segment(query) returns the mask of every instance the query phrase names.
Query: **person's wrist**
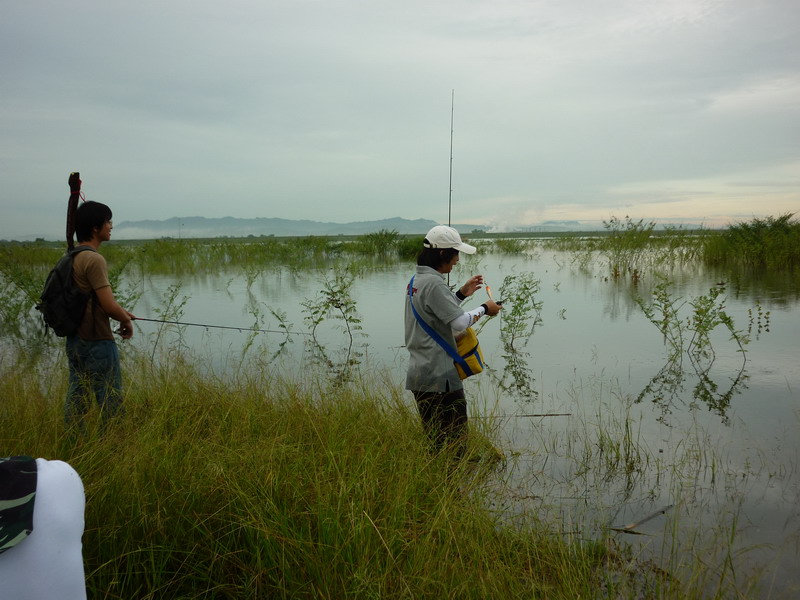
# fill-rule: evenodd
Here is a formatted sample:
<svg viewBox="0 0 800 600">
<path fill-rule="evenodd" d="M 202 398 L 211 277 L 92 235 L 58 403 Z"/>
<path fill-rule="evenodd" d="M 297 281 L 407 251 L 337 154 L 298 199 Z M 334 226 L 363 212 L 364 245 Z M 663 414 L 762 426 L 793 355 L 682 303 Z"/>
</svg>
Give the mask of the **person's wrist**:
<svg viewBox="0 0 800 600">
<path fill-rule="evenodd" d="M 489 311 L 488 306 L 486 303 L 484 303 L 480 305 L 484 310 L 484 314 L 488 314 Z"/>
<path fill-rule="evenodd" d="M 463 292 L 460 288 L 458 291 L 457 289 L 456 295 L 457 299 L 461 301 L 465 300 L 467 297 L 467 295 L 463 293 Z"/>
</svg>

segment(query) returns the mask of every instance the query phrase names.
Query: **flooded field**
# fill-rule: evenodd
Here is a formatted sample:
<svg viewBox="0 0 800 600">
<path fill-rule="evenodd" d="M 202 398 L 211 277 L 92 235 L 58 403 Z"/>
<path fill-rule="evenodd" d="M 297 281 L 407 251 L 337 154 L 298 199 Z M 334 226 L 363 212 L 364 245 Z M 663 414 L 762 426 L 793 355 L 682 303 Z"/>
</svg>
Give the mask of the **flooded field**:
<svg viewBox="0 0 800 600">
<path fill-rule="evenodd" d="M 637 555 L 679 573 L 674 557 L 706 561 L 724 574 L 755 578 L 778 594 L 799 588 L 800 533 L 800 369 L 797 364 L 800 335 L 800 291 L 793 284 L 733 279 L 695 266 L 614 278 L 601 260 L 576 263 L 572 254 L 534 247 L 520 254 L 485 253 L 463 258 L 451 277 L 453 285 L 478 272 L 506 303 L 503 316 L 486 322 L 479 336 L 489 370 L 467 382 L 472 423 L 491 428 L 506 458 L 504 478 L 497 491 L 498 508 L 510 516 L 533 513 L 562 522 L 564 535 L 593 538 L 609 535 Z M 333 377 L 375 376 L 376 385 L 384 385 L 386 372 L 393 383 L 402 386 L 408 356 L 403 346 L 402 305 L 413 264 L 392 262 L 362 268 L 342 280 L 354 310 L 351 319 L 337 319 L 335 309 L 311 332 L 310 307 L 324 289 L 334 289 L 337 271 L 268 268 L 243 278 L 240 270 L 191 276 L 143 276 L 136 316 L 193 323 L 187 326 L 140 322 L 135 344 L 143 350 L 186 348 L 211 371 L 224 372 L 240 368 L 244 358 L 261 357 L 264 366 L 295 375 L 315 364 Z M 466 306 L 478 305 L 486 297 L 481 290 Z M 512 306 L 529 302 L 513 317 Z M 671 556 L 674 564 L 662 564 L 662 556 Z"/>
<path fill-rule="evenodd" d="M 481 320 L 478 332 L 488 370 L 466 382 L 472 428 L 488 434 L 504 458 L 490 484 L 491 506 L 504 521 L 539 519 L 544 528 L 571 541 L 600 540 L 624 559 L 676 578 L 705 574 L 691 589 L 758 590 L 762 596 L 791 597 L 800 591 L 800 388 L 800 282 L 792 270 L 744 271 L 711 268 L 698 259 L 648 260 L 647 250 L 631 258 L 603 251 L 558 249 L 542 240 L 471 240 L 481 248 L 477 255 L 463 257 L 450 277 L 453 286 L 480 272 L 505 307 L 499 318 Z M 120 344 L 127 382 L 144 376 L 141 358 L 164 365 L 179 357 L 210 377 L 245 377 L 254 370 L 290 379 L 319 381 L 319 390 L 365 381 L 389 395 L 402 389 L 407 362 L 402 323 L 404 295 L 414 261 L 374 251 L 354 258 L 325 241 L 299 261 L 293 248 L 264 242 L 223 247 L 213 263 L 204 245 L 154 242 L 143 251 L 135 245 L 106 248 L 118 298 L 139 318 L 135 339 Z M 28 353 L 39 327 L 30 319 L 30 302 L 6 285 L 3 362 L 8 367 L 15 353 Z M 43 276 L 10 262 L 4 263 L 3 279 L 34 294 Z M 59 370 L 64 358 L 54 343 L 42 354 L 52 362 L 46 368 Z M 476 307 L 488 296 L 482 289 L 464 307 Z M 41 270 L 53 259 L 41 258 L 35 268 Z M 410 392 L 403 397 L 413 411 Z M 274 258 L 284 248 L 286 260 Z"/>
</svg>

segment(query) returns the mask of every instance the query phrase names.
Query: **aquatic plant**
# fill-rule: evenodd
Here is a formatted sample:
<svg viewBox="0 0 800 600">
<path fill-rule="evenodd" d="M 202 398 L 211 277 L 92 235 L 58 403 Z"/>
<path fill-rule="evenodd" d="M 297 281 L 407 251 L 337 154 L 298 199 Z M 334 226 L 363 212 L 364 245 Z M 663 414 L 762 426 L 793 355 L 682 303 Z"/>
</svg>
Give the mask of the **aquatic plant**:
<svg viewBox="0 0 800 600">
<path fill-rule="evenodd" d="M 501 254 L 512 255 L 521 255 L 526 253 L 531 249 L 532 245 L 531 241 L 512 237 L 501 237 L 493 240 L 493 249 Z"/>
<path fill-rule="evenodd" d="M 398 240 L 397 249 L 398 257 L 403 260 L 415 260 L 418 255 L 423 248 L 424 236 L 418 235 L 407 235 L 402 237 Z"/>
<path fill-rule="evenodd" d="M 609 234 L 601 239 L 599 244 L 601 251 L 607 256 L 609 268 L 613 277 L 617 278 L 624 275 L 642 272 L 642 257 L 647 248 L 655 226 L 655 222 L 646 222 L 642 219 L 635 222 L 627 215 L 624 221 L 613 215 L 608 221 L 603 221 L 603 225 Z"/>
<path fill-rule="evenodd" d="M 745 347 L 750 341 L 749 332 L 737 329 L 733 319 L 725 310 L 725 285 L 711 287 L 708 293 L 688 300 L 673 296 L 669 289 L 671 282 L 663 278 L 653 289 L 650 303 L 645 302 L 640 296 L 635 299 L 650 322 L 657 326 L 668 349 L 667 361 L 659 372 L 638 395 L 637 402 L 649 396 L 662 408 L 661 420 L 665 419 L 680 392 L 685 376 L 682 360 L 686 355 L 698 380 L 692 396 L 705 404 L 726 422 L 726 413 L 732 397 L 741 390 L 748 378 L 745 371 L 746 357 Z M 716 353 L 711 337 L 712 332 L 720 327 L 724 328 L 742 355 L 742 363 L 732 380 L 732 384 L 721 391 L 718 385 L 709 374 L 716 360 Z M 681 312 L 682 308 L 688 305 L 692 310 L 685 318 Z"/>
<path fill-rule="evenodd" d="M 541 314 L 543 303 L 536 297 L 540 288 L 540 281 L 530 272 L 506 275 L 499 289 L 499 300 L 503 301 L 503 309 L 500 314 L 501 318 L 501 325 L 500 329 L 502 342 L 510 349 L 514 349 L 517 340 L 529 338 L 533 333 L 536 326 L 542 323 Z M 483 323 L 489 322 L 486 318 Z"/>
<path fill-rule="evenodd" d="M 703 258 L 706 263 L 712 265 L 741 266 L 751 268 L 763 268 L 771 270 L 788 269 L 795 269 L 800 266 L 800 221 L 793 219 L 794 213 L 786 213 L 777 217 L 755 218 L 750 221 L 734 224 L 720 234 L 706 237 L 703 252 Z"/>
<path fill-rule="evenodd" d="M 504 365 L 502 372 L 492 372 L 493 381 L 501 390 L 517 400 L 529 403 L 538 397 L 538 392 L 534 387 L 535 379 L 532 375 L 528 359 L 530 355 L 519 350 L 515 345 L 521 339 L 527 340 L 533 334 L 535 327 L 542 322 L 541 315 L 543 303 L 535 298 L 540 288 L 540 282 L 531 272 L 507 275 L 498 290 L 498 300 L 503 302 L 503 309 L 499 315 L 501 321 L 500 336 L 504 351 L 503 355 Z M 480 333 L 485 326 L 495 318 L 483 318 L 476 327 L 476 332 Z"/>
<path fill-rule="evenodd" d="M 490 371 L 493 381 L 498 388 L 516 400 L 525 403 L 533 402 L 538 398 L 539 392 L 535 387 L 536 380 L 533 376 L 530 359 L 530 354 L 516 350 L 513 346 L 505 345 L 502 357 L 504 361 L 502 372 Z"/>
<path fill-rule="evenodd" d="M 354 251 L 361 254 L 385 258 L 396 253 L 400 237 L 396 230 L 390 230 L 382 229 L 378 231 L 358 236 L 353 244 Z"/>
<path fill-rule="evenodd" d="M 572 264 L 585 271 L 597 260 L 598 255 L 602 256 L 611 278 L 618 279 L 629 276 L 635 281 L 641 278 L 644 272 L 656 268 L 687 264 L 697 259 L 703 246 L 706 236 L 713 234 L 701 228 L 689 228 L 681 226 L 666 225 L 660 230 L 655 229 L 655 223 L 642 220 L 635 221 L 628 216 L 623 219 L 613 216 L 607 221 L 603 221 L 604 231 L 581 234 L 571 233 L 545 239 L 541 244 L 544 249 L 570 253 Z"/>
<path fill-rule="evenodd" d="M 351 292 L 356 274 L 356 265 L 347 265 L 338 265 L 324 277 L 321 283 L 322 288 L 315 298 L 307 298 L 301 304 L 305 315 L 304 319 L 310 328 L 311 337 L 308 342 L 312 356 L 328 365 L 340 380 L 348 380 L 352 367 L 359 363 L 353 349 L 356 335 L 363 335 L 361 321 L 355 301 L 352 297 Z M 316 337 L 317 327 L 328 319 L 338 323 L 348 340 L 347 347 L 342 359 L 335 361 L 330 360 L 324 347 Z"/>
<path fill-rule="evenodd" d="M 657 326 L 663 337 L 665 344 L 669 347 L 670 359 L 679 360 L 684 350 L 684 331 L 680 310 L 685 303 L 681 298 L 674 298 L 669 290 L 671 282 L 662 277 L 660 282 L 655 286 L 651 293 L 651 301 L 648 303 L 638 296 L 634 299 L 650 322 Z"/>
<path fill-rule="evenodd" d="M 176 332 L 177 336 L 171 349 L 173 351 L 179 351 L 184 347 L 183 336 L 186 326 L 171 322 L 179 322 L 183 315 L 185 307 L 189 300 L 188 296 L 181 294 L 182 285 L 179 283 L 168 286 L 154 310 L 160 321 L 157 331 L 154 336 L 150 358 L 151 363 L 155 364 L 155 357 L 158 350 L 160 341 L 164 332 L 171 329 Z"/>
<path fill-rule="evenodd" d="M 347 266 L 337 266 L 321 280 L 322 288 L 316 298 L 306 299 L 301 303 L 306 315 L 305 319 L 311 328 L 311 335 L 315 336 L 317 327 L 329 317 L 340 322 L 344 332 L 348 337 L 351 345 L 357 332 L 361 331 L 361 320 L 358 314 L 355 301 L 351 295 L 355 274 L 353 270 Z"/>
</svg>

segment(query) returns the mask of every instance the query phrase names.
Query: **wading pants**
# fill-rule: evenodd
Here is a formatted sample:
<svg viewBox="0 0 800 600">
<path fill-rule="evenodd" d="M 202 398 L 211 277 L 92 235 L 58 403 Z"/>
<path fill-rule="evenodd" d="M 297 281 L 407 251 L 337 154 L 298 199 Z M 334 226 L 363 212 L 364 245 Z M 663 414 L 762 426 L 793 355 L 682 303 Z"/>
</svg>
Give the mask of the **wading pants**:
<svg viewBox="0 0 800 600">
<path fill-rule="evenodd" d="M 113 340 L 84 340 L 76 335 L 66 337 L 66 351 L 69 367 L 69 386 L 65 406 L 65 419 L 68 425 L 73 423 L 87 412 L 92 398 L 96 401 L 102 412 L 103 422 L 122 413 L 121 396 L 121 372 L 118 348 Z"/>
<path fill-rule="evenodd" d="M 467 406 L 464 389 L 454 391 L 442 392 L 412 392 L 415 398 L 425 432 L 431 440 L 435 450 L 439 451 L 447 447 L 455 447 L 459 452 L 463 451 L 463 443 L 468 429 Z"/>
</svg>

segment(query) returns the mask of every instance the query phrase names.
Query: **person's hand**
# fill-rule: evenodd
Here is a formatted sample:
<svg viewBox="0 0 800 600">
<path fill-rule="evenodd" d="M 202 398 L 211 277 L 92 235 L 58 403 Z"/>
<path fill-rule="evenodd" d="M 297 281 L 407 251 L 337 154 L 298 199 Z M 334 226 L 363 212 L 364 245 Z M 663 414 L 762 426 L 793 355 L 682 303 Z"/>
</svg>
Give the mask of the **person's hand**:
<svg viewBox="0 0 800 600">
<path fill-rule="evenodd" d="M 468 297 L 475 293 L 477 290 L 481 289 L 483 282 L 483 275 L 475 275 L 468 280 L 459 290 L 464 297 Z"/>
<path fill-rule="evenodd" d="M 492 300 L 488 300 L 485 304 L 487 308 L 486 315 L 489 316 L 493 316 L 497 315 L 502 308 L 502 306 Z"/>
<path fill-rule="evenodd" d="M 118 332 L 122 339 L 130 339 L 133 335 L 134 330 L 133 325 L 131 319 L 124 321 L 120 322 L 120 326 Z"/>
</svg>

